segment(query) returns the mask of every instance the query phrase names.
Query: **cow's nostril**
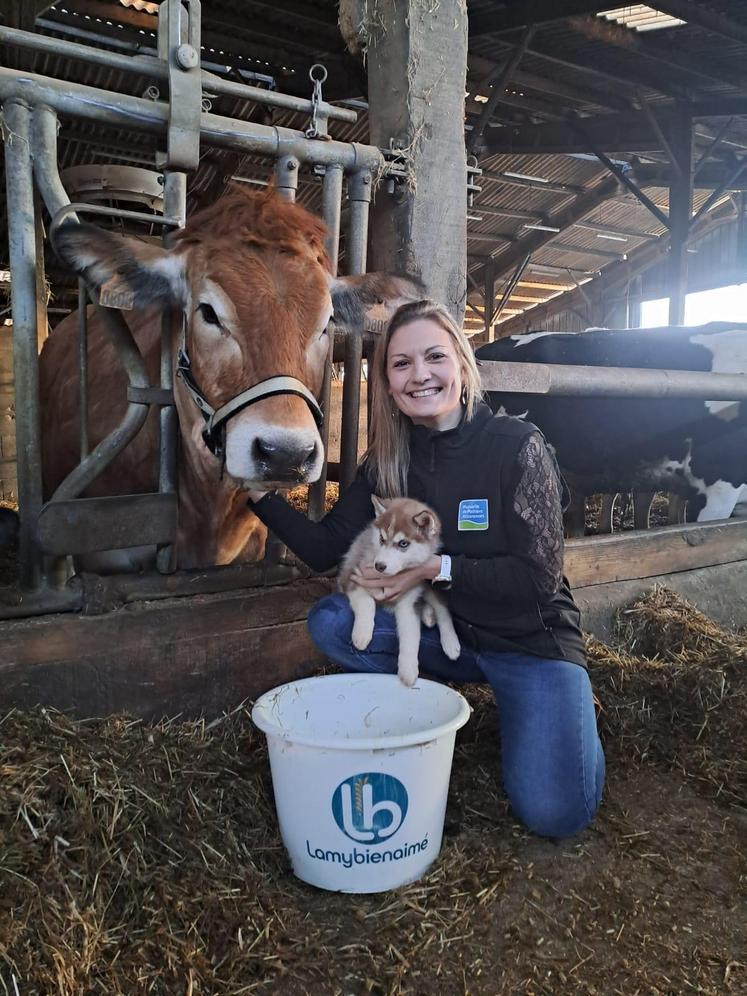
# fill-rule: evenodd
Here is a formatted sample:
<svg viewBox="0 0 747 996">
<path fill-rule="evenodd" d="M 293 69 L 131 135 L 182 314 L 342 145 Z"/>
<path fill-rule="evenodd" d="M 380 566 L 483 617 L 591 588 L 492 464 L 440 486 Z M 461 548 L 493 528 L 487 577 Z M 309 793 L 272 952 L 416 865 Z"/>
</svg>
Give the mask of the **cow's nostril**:
<svg viewBox="0 0 747 996">
<path fill-rule="evenodd" d="M 314 442 L 302 451 L 302 459 L 304 465 L 311 465 L 316 461 L 318 452 L 318 444 Z"/>
<path fill-rule="evenodd" d="M 255 454 L 259 459 L 272 460 L 278 452 L 279 446 L 258 438 L 254 442 Z"/>
<path fill-rule="evenodd" d="M 376 570 L 380 573 L 384 573 L 386 570 L 386 564 L 385 564 L 381 562 L 375 562 L 374 566 Z"/>
</svg>

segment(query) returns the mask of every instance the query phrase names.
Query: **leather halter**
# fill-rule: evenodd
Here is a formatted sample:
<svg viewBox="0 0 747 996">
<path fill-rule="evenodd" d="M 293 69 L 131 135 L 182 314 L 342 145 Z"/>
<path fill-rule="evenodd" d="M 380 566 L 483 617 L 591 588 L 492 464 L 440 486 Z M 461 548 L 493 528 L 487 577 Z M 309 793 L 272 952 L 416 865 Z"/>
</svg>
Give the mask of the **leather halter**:
<svg viewBox="0 0 747 996">
<path fill-rule="evenodd" d="M 182 324 L 182 342 L 178 350 L 176 372 L 181 379 L 206 422 L 202 435 L 207 448 L 217 457 L 224 458 L 225 444 L 225 428 L 228 420 L 249 406 L 266 398 L 279 395 L 295 395 L 301 397 L 307 404 L 318 427 L 322 427 L 323 415 L 315 397 L 303 383 L 294 377 L 283 375 L 277 375 L 263 380 L 247 388 L 217 409 L 210 405 L 194 378 L 186 348 L 186 322 Z"/>
</svg>

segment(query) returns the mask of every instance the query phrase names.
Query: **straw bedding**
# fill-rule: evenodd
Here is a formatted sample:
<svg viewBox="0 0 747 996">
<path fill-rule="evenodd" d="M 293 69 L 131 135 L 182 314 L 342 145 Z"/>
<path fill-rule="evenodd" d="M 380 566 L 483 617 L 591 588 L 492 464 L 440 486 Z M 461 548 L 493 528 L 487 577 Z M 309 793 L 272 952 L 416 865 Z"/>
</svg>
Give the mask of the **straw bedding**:
<svg viewBox="0 0 747 996">
<path fill-rule="evenodd" d="M 491 697 L 480 687 L 467 690 L 476 713 L 457 741 L 443 852 L 430 874 L 410 887 L 375 896 L 348 896 L 318 892 L 292 877 L 276 829 L 265 747 L 243 707 L 212 723 L 176 720 L 149 725 L 122 717 L 79 723 L 55 712 L 9 713 L 0 719 L 0 994 L 27 996 L 277 994 L 424 996 L 439 994 L 611 994 L 747 993 L 745 882 L 747 878 L 747 636 L 725 633 L 678 597 L 660 588 L 623 614 L 620 651 L 590 641 L 591 673 L 603 706 L 600 721 L 608 759 L 608 789 L 596 824 L 571 842 L 535 839 L 512 821 L 497 779 L 498 743 Z"/>
</svg>

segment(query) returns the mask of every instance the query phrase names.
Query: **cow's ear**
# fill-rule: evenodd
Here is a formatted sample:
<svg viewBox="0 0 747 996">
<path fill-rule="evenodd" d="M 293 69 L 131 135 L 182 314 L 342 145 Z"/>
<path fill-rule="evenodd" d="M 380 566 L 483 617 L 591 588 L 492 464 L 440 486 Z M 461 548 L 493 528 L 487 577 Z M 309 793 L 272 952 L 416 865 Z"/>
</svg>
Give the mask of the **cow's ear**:
<svg viewBox="0 0 747 996">
<path fill-rule="evenodd" d="M 343 326 L 355 332 L 372 331 L 382 331 L 398 307 L 404 304 L 420 300 L 424 297 L 424 287 L 417 278 L 404 277 L 383 273 L 372 273 L 356 276 L 330 277 L 330 289 L 334 310 L 334 320 L 337 325 Z"/>
<path fill-rule="evenodd" d="M 163 302 L 166 298 L 176 303 L 184 300 L 186 293 L 184 254 L 131 236 L 125 236 L 86 224 L 69 223 L 59 228 L 54 239 L 54 247 L 59 257 L 85 280 L 93 289 L 100 290 L 106 285 L 132 294 L 137 307 L 145 306 L 157 300 Z"/>
</svg>

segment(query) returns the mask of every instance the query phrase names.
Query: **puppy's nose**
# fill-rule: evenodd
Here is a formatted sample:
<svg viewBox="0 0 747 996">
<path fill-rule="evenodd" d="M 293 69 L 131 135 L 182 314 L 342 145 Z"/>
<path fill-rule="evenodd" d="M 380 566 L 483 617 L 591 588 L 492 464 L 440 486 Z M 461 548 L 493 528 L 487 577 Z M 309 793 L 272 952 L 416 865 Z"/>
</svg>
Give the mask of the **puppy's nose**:
<svg viewBox="0 0 747 996">
<path fill-rule="evenodd" d="M 385 564 L 381 562 L 375 562 L 374 566 L 376 570 L 380 573 L 385 573 L 386 569 L 386 564 Z"/>
</svg>

